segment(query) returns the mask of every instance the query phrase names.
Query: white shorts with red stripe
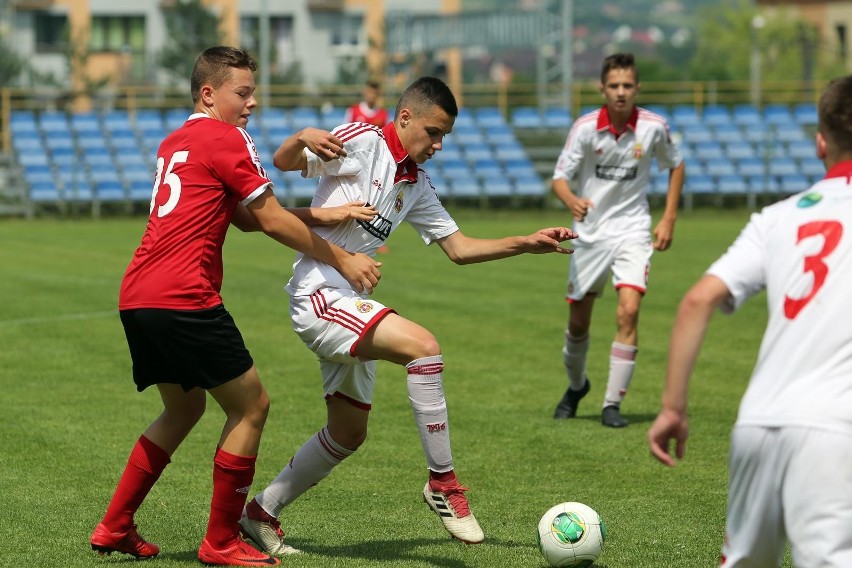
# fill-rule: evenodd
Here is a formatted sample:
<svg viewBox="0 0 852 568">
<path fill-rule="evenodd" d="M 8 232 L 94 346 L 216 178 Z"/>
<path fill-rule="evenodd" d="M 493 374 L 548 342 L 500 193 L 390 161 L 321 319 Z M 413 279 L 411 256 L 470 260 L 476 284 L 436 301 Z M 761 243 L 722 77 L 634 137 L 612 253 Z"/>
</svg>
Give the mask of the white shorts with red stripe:
<svg viewBox="0 0 852 568">
<path fill-rule="evenodd" d="M 362 360 L 356 355 L 358 343 L 370 329 L 386 315 L 395 311 L 376 301 L 363 298 L 353 290 L 325 288 L 320 289 L 308 296 L 292 296 L 290 302 L 290 311 L 294 329 L 301 339 L 318 357 L 320 361 L 325 397 L 336 396 L 345 399 L 360 407 L 369 409 L 373 398 L 376 364 L 374 360 Z"/>
<path fill-rule="evenodd" d="M 590 245 L 573 244 L 574 252 L 570 257 L 570 272 L 567 287 L 566 298 L 569 302 L 582 300 L 587 294 L 602 295 L 610 274 L 614 288 L 631 287 L 643 293 L 646 291 L 651 257 L 653 253 L 653 246 L 649 236 L 642 235 L 638 237 L 634 234 L 618 239 L 611 239 Z"/>
</svg>

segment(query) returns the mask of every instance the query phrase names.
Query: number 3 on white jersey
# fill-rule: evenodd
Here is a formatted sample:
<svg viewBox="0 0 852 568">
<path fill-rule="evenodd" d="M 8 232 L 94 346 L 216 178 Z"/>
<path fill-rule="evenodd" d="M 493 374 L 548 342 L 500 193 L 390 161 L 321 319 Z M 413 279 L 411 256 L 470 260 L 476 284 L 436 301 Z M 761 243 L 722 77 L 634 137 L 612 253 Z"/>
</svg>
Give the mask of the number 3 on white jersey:
<svg viewBox="0 0 852 568">
<path fill-rule="evenodd" d="M 171 171 L 176 164 L 187 162 L 189 151 L 178 151 L 173 154 L 165 174 L 162 178 L 164 161 L 164 157 L 158 157 L 157 162 L 157 168 L 152 197 L 150 205 L 149 213 L 153 211 L 161 181 L 170 187 L 170 194 L 168 200 L 157 208 L 157 217 L 163 217 L 173 211 L 179 201 L 181 192 L 181 181 L 178 175 Z"/>
<path fill-rule="evenodd" d="M 813 283 L 810 292 L 802 298 L 792 298 L 787 294 L 784 299 L 784 316 L 791 320 L 795 319 L 799 313 L 814 297 L 824 284 L 829 272 L 829 267 L 823 260 L 832 253 L 838 245 L 843 234 L 843 226 L 840 222 L 832 220 L 807 222 L 798 228 L 797 244 L 808 238 L 819 235 L 823 236 L 823 247 L 815 254 L 804 257 L 804 271 L 813 274 Z"/>
</svg>

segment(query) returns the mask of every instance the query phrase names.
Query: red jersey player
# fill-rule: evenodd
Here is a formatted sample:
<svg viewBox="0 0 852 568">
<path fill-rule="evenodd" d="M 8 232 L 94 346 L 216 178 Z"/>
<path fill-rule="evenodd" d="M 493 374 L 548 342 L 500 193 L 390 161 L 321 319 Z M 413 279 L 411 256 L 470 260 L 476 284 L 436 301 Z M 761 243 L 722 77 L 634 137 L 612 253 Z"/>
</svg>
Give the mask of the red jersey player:
<svg viewBox="0 0 852 568">
<path fill-rule="evenodd" d="M 176 450 L 203 414 L 208 391 L 227 415 L 213 461 L 213 494 L 207 530 L 197 556 L 207 565 L 276 565 L 280 562 L 243 542 L 237 524 L 253 479 L 256 456 L 269 402 L 251 357 L 236 326 L 219 297 L 222 280 L 222 248 L 229 223 L 245 229 L 261 228 L 267 235 L 292 248 L 331 263 L 347 281 L 362 290 L 371 290 L 379 279 L 378 264 L 365 254 L 350 254 L 318 237 L 295 215 L 280 207 L 245 127 L 255 106 L 254 60 L 243 50 L 221 46 L 207 49 L 196 61 L 190 81 L 195 114 L 162 142 L 157 154 L 157 169 L 147 228 L 122 281 L 119 302 L 120 315 L 133 361 L 133 377 L 138 391 L 156 384 L 163 403 L 163 411 L 138 439 L 106 512 L 90 538 L 92 548 L 102 554 L 121 552 L 140 558 L 157 556 L 160 547 L 141 538 L 134 522 L 135 513 Z M 312 223 L 334 222 L 349 218 L 371 219 L 375 212 L 358 204 L 348 204 L 330 215 L 305 210 L 297 214 Z"/>
<path fill-rule="evenodd" d="M 347 109 L 344 122 L 348 123 L 353 122 L 362 122 L 381 127 L 388 123 L 388 111 L 383 107 L 378 105 L 378 101 L 380 94 L 380 88 L 378 83 L 374 81 L 368 81 L 365 86 L 362 95 L 362 101 L 353 105 Z"/>
</svg>

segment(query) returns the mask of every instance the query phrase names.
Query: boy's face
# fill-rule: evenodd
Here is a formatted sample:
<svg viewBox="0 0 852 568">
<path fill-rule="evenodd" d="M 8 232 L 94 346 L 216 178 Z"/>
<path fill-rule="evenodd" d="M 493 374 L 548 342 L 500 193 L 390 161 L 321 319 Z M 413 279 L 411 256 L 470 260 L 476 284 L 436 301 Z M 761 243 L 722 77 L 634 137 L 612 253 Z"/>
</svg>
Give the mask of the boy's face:
<svg viewBox="0 0 852 568">
<path fill-rule="evenodd" d="M 636 82 L 635 71 L 631 69 L 618 68 L 610 70 L 607 74 L 605 82 L 600 85 L 600 89 L 610 113 L 629 114 L 632 110 L 639 92 L 639 84 Z"/>
<path fill-rule="evenodd" d="M 451 132 L 454 124 L 454 117 L 450 116 L 436 104 L 418 112 L 407 108 L 401 110 L 396 120 L 397 133 L 404 148 L 408 154 L 416 163 L 421 164 L 433 156 L 435 152 L 442 149 L 443 137 Z"/>
<path fill-rule="evenodd" d="M 253 109 L 258 105 L 254 95 L 256 86 L 253 72 L 247 68 L 232 68 L 228 79 L 219 88 L 214 88 L 208 85 L 203 86 L 201 92 L 203 102 L 208 108 L 208 114 L 226 123 L 245 128 Z"/>
</svg>

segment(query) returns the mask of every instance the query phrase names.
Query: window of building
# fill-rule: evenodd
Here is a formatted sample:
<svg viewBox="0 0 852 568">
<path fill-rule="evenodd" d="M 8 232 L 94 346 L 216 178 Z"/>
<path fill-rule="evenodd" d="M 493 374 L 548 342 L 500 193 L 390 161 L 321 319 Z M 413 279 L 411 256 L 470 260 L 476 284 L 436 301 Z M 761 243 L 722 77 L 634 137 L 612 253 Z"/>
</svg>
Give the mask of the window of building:
<svg viewBox="0 0 852 568">
<path fill-rule="evenodd" d="M 67 48 L 69 39 L 69 28 L 67 16 L 63 14 L 55 14 L 42 11 L 34 12 L 35 28 L 35 35 L 36 51 L 39 53 L 51 53 L 62 52 Z"/>
<path fill-rule="evenodd" d="M 841 61 L 845 62 L 847 58 L 847 28 L 845 24 L 837 24 L 836 29 L 838 44 L 838 50 L 839 56 Z"/>
<path fill-rule="evenodd" d="M 295 61 L 295 52 L 293 42 L 293 18 L 289 16 L 269 16 L 269 25 L 270 61 L 273 73 L 286 73 Z M 240 23 L 241 27 L 241 45 L 259 59 L 260 43 L 260 18 L 256 16 L 243 16 Z"/>
<path fill-rule="evenodd" d="M 92 19 L 90 41 L 90 50 L 95 51 L 141 53 L 145 52 L 145 18 L 141 16 L 94 16 Z"/>
</svg>

